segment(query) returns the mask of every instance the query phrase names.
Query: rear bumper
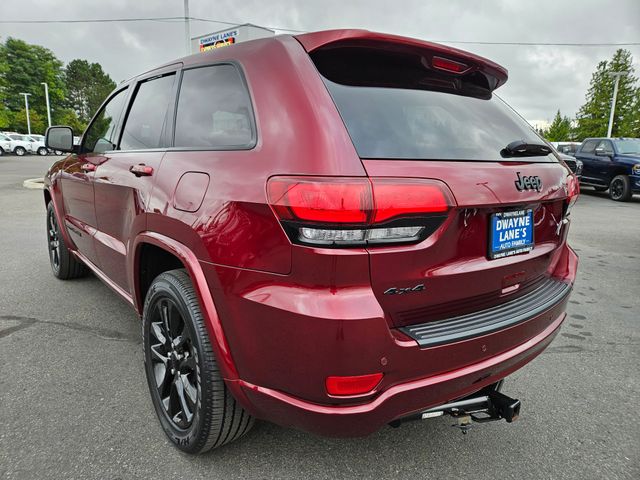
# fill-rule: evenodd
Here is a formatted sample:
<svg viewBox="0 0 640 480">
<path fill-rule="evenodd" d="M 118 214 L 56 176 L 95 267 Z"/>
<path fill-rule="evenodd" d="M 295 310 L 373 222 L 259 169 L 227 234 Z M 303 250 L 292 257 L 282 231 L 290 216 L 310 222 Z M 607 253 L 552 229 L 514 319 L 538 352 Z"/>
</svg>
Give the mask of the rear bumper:
<svg viewBox="0 0 640 480">
<path fill-rule="evenodd" d="M 360 436 L 370 434 L 391 421 L 468 395 L 507 376 L 533 359 L 552 341 L 564 319 L 568 295 L 523 321 L 497 330 L 443 344 L 424 347 L 398 328 L 390 328 L 369 286 L 331 290 L 267 283 L 271 276 L 217 266 L 202 265 L 210 287 L 216 284 L 216 277 L 232 276 L 227 288 L 213 292 L 238 377 L 225 379 L 232 393 L 248 412 L 258 418 L 328 436 Z M 333 397 L 327 394 L 324 384 L 327 375 L 363 375 L 377 372 L 385 374 L 381 382 L 371 393 L 352 397 Z M 578 258 L 565 242 L 553 253 L 547 274 L 555 280 L 572 286 L 575 277 Z"/>
<path fill-rule="evenodd" d="M 497 381 L 517 370 L 532 360 L 546 348 L 556 335 L 566 314 L 562 313 L 550 325 L 537 335 L 526 342 L 506 352 L 478 363 L 453 371 L 393 386 L 368 403 L 350 406 L 328 406 L 311 403 L 275 390 L 254 385 L 241 380 L 236 381 L 252 405 L 253 414 L 284 426 L 295 427 L 325 436 L 361 436 L 370 434 L 394 420 L 449 401 L 465 396 Z"/>
</svg>

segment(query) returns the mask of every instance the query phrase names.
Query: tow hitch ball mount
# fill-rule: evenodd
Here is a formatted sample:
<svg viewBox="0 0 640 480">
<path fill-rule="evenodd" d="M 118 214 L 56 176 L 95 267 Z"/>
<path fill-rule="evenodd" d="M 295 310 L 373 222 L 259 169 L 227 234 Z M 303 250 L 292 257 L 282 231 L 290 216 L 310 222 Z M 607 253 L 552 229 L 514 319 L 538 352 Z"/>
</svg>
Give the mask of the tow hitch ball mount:
<svg viewBox="0 0 640 480">
<path fill-rule="evenodd" d="M 519 400 L 511 398 L 500 392 L 503 381 L 501 380 L 465 398 L 434 407 L 423 411 L 419 413 L 398 419 L 389 424 L 393 427 L 398 427 L 403 423 L 408 421 L 425 419 L 448 415 L 456 419 L 456 423 L 452 426 L 460 429 L 464 435 L 471 429 L 473 422 L 482 423 L 504 419 L 510 424 L 519 417 L 521 404 Z"/>
</svg>

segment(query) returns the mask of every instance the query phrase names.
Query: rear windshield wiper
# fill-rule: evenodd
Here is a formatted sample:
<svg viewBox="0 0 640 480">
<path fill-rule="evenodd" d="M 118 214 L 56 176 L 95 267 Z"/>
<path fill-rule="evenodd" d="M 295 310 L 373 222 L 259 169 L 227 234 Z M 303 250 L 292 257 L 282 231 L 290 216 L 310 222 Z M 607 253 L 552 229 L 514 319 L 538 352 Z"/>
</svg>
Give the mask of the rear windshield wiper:
<svg viewBox="0 0 640 480">
<path fill-rule="evenodd" d="M 517 157 L 540 156 L 545 156 L 551 153 L 551 148 L 544 144 L 532 143 L 528 143 L 523 140 L 517 140 L 510 143 L 504 148 L 502 149 L 500 153 L 502 157 Z"/>
</svg>

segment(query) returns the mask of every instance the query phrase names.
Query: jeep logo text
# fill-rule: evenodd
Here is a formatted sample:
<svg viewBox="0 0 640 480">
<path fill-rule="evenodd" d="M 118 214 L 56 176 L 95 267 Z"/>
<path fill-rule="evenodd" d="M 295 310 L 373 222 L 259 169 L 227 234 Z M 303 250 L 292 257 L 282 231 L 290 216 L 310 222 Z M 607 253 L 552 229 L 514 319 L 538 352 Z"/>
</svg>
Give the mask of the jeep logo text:
<svg viewBox="0 0 640 480">
<path fill-rule="evenodd" d="M 542 182 L 539 176 L 520 176 L 520 172 L 517 172 L 517 179 L 514 183 L 518 191 L 533 190 L 540 192 L 542 186 Z"/>
</svg>

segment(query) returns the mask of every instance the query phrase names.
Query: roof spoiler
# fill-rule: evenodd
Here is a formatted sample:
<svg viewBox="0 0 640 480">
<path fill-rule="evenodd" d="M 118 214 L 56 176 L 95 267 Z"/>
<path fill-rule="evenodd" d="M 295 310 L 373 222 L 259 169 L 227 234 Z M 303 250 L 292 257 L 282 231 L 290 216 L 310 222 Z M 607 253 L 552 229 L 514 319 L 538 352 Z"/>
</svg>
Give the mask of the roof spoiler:
<svg viewBox="0 0 640 480">
<path fill-rule="evenodd" d="M 336 48 L 353 47 L 378 48 L 383 50 L 417 54 L 423 59 L 424 66 L 433 70 L 455 76 L 461 77 L 480 73 L 486 78 L 488 90 L 492 91 L 507 82 L 508 73 L 505 68 L 483 57 L 461 50 L 443 45 L 411 38 L 356 29 L 340 29 L 301 34 L 294 36 L 309 54 Z"/>
</svg>

